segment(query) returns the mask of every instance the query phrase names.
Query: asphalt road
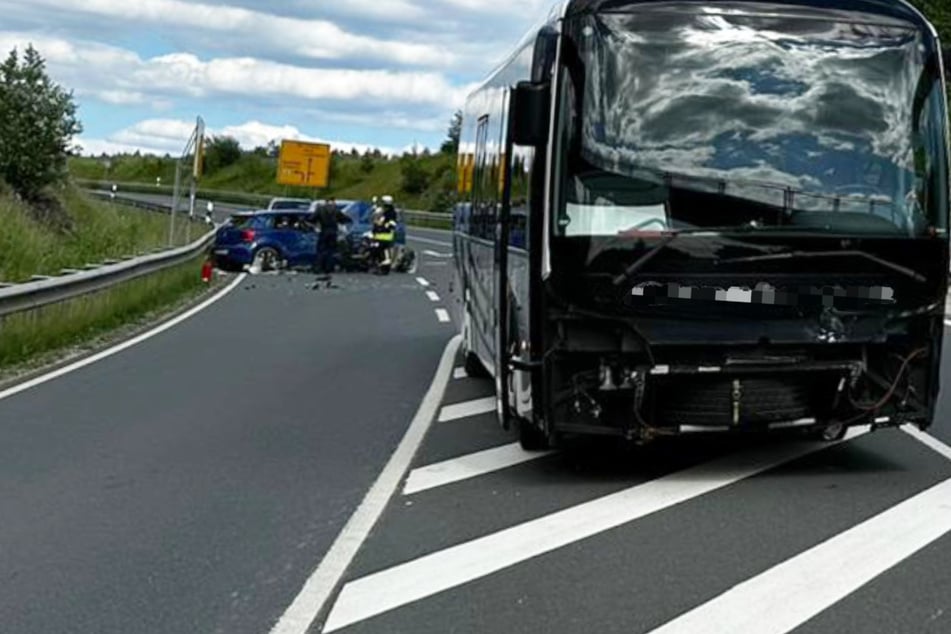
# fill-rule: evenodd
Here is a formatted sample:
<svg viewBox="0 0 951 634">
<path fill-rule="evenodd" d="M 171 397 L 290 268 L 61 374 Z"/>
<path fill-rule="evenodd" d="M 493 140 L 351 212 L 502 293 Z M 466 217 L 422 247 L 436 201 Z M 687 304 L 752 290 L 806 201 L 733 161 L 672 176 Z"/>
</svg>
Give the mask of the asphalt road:
<svg viewBox="0 0 951 634">
<path fill-rule="evenodd" d="M 0 632 L 269 632 L 336 539 L 407 429 L 454 327 L 436 318 L 446 306 L 450 248 L 446 232 L 412 230 L 422 267 L 415 276 L 339 276 L 337 289 L 310 290 L 311 276 L 249 277 L 225 299 L 190 320 L 130 350 L 0 403 Z M 465 377 L 457 367 L 409 471 L 310 630 L 315 633 L 570 632 L 679 633 L 941 633 L 951 630 L 951 391 L 946 391 L 932 435 L 923 439 L 898 430 L 859 435 L 839 444 L 696 440 L 629 450 L 594 440 L 546 454 L 526 454 L 493 421 L 490 381 Z M 951 347 L 945 355 L 945 378 L 951 377 Z"/>
<path fill-rule="evenodd" d="M 61 378 L 0 401 L 0 632 L 20 634 L 60 632 L 268 632 L 353 512 L 401 438 L 430 382 L 452 328 L 436 319 L 433 303 L 413 276 L 337 276 L 337 289 L 311 290 L 311 276 L 263 276 L 248 278 L 223 300 L 180 325 L 133 348 Z M 446 268 L 434 266 L 435 280 Z M 418 275 L 429 274 L 425 260 Z"/>
<path fill-rule="evenodd" d="M 938 446 L 945 456 L 898 429 L 862 435 L 841 444 L 702 440 L 660 444 L 641 450 L 622 450 L 612 443 L 591 441 L 551 454 L 525 454 L 498 427 L 485 399 L 493 394 L 491 381 L 457 376 L 444 395 L 441 421 L 434 424 L 399 495 L 393 498 L 383 518 L 349 570 L 340 593 L 311 630 L 351 634 L 453 632 L 745 633 L 948 633 L 951 626 L 951 448 Z M 933 437 L 951 445 L 951 394 L 946 393 Z M 946 376 L 951 376 L 951 348 L 945 358 Z"/>
</svg>

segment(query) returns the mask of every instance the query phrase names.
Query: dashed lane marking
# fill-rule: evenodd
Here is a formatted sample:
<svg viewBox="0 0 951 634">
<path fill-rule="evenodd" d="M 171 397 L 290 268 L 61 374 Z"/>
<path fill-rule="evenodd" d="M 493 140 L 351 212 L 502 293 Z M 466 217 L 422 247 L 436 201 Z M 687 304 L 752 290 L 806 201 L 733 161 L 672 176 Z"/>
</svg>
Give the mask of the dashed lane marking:
<svg viewBox="0 0 951 634">
<path fill-rule="evenodd" d="M 427 288 L 430 286 L 430 282 L 425 279 L 426 278 L 419 277 L 415 279 L 419 284 L 425 288 Z"/>
<path fill-rule="evenodd" d="M 449 422 L 469 417 L 496 411 L 496 398 L 493 396 L 463 402 L 443 407 L 439 416 L 439 422 Z"/>
<path fill-rule="evenodd" d="M 451 318 L 447 310 L 443 309 L 436 309 L 435 313 L 439 322 L 442 323 L 451 323 Z"/>
<path fill-rule="evenodd" d="M 436 292 L 432 291 L 427 291 L 426 295 L 430 300 L 431 301 L 435 303 L 440 301 L 440 297 L 439 296 Z"/>
<path fill-rule="evenodd" d="M 406 496 L 473 478 L 539 459 L 552 454 L 554 452 L 528 452 L 522 449 L 519 443 L 515 443 L 459 457 L 416 469 L 411 472 L 403 491 Z"/>
<path fill-rule="evenodd" d="M 429 429 L 447 385 L 461 338 L 457 335 L 448 344 L 441 359 L 433 381 L 404 437 L 377 480 L 293 602 L 272 630 L 270 634 L 305 634 L 317 617 L 398 487 Z"/>
<path fill-rule="evenodd" d="M 331 632 L 484 577 L 514 565 L 718 490 L 805 456 L 832 447 L 833 443 L 800 442 L 772 445 L 728 456 L 467 542 L 419 558 L 347 583 L 334 604 L 323 631 Z M 858 433 L 853 429 L 847 438 L 854 438 Z"/>
<path fill-rule="evenodd" d="M 895 506 L 879 515 L 842 533 L 815 547 L 796 556 L 737 586 L 716 598 L 655 630 L 651 634 L 783 634 L 790 632 L 951 531 L 951 479 Z"/>
<path fill-rule="evenodd" d="M 21 393 L 93 364 L 131 348 L 171 329 L 208 308 L 222 299 L 230 293 L 245 280 L 246 274 L 241 274 L 225 288 L 206 301 L 178 316 L 162 324 L 151 330 L 103 351 L 85 358 L 79 361 L 33 379 L 19 384 L 0 392 L 0 401 Z"/>
</svg>

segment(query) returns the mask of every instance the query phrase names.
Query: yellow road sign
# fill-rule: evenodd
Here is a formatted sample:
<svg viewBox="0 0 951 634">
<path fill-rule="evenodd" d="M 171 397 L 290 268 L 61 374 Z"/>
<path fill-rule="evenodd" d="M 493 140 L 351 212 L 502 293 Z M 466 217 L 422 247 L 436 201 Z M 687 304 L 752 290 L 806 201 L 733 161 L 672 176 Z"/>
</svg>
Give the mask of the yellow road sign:
<svg viewBox="0 0 951 634">
<path fill-rule="evenodd" d="M 320 188 L 326 188 L 329 184 L 331 153 L 331 148 L 329 144 L 312 143 L 282 140 L 278 166 L 277 183 L 284 185 L 290 185 Z"/>
</svg>

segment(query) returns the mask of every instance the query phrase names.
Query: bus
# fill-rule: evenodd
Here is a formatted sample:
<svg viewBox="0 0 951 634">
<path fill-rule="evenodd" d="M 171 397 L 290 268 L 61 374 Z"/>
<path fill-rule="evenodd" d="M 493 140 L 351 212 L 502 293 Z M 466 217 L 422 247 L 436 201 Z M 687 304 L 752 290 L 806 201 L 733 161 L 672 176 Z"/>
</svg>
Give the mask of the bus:
<svg viewBox="0 0 951 634">
<path fill-rule="evenodd" d="M 945 68 L 949 59 L 928 19 L 904 0 L 573 0 L 559 3 L 465 101 L 458 163 L 459 204 L 454 217 L 453 309 L 460 325 L 467 372 L 494 378 L 500 424 L 516 430 L 525 449 L 543 449 L 570 435 L 606 435 L 642 444 L 669 435 L 790 431 L 818 439 L 839 440 L 852 425 L 929 427 L 937 402 L 949 267 L 949 142 Z"/>
</svg>

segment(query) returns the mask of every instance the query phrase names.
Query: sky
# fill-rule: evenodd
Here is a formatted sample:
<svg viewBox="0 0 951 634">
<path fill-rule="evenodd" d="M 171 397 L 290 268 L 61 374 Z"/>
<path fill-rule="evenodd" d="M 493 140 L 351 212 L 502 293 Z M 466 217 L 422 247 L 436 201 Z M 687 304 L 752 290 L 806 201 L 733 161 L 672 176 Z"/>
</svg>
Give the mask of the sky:
<svg viewBox="0 0 951 634">
<path fill-rule="evenodd" d="M 45 57 L 52 79 L 74 92 L 84 130 L 77 140 L 84 154 L 135 152 L 175 155 L 183 150 L 198 116 L 203 118 L 210 133 L 234 136 L 247 150 L 282 138 L 322 141 L 344 150 L 375 148 L 398 153 L 413 147 L 437 148 L 445 138 L 450 118 L 472 87 L 482 80 L 547 12 L 552 0 L 156 0 L 0 0 L 0 52 L 32 45 Z"/>
</svg>

